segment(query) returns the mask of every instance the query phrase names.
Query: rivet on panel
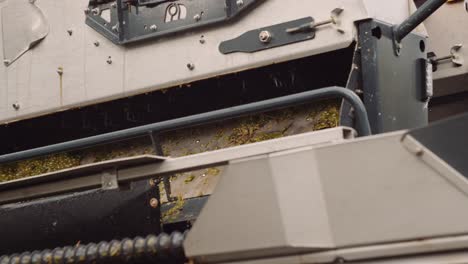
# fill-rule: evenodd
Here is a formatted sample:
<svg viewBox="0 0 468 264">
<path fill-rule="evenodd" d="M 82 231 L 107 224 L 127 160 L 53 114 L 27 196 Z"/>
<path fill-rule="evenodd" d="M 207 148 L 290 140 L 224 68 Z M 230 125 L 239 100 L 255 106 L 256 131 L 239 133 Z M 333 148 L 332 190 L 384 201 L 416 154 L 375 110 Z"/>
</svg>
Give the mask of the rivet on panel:
<svg viewBox="0 0 468 264">
<path fill-rule="evenodd" d="M 159 202 L 156 198 L 152 198 L 151 200 L 150 198 L 150 206 L 153 208 L 157 208 L 159 204 Z"/>
<path fill-rule="evenodd" d="M 112 59 L 110 55 L 107 60 L 107 62 L 109 65 L 112 64 L 113 60 L 112 62 Z"/>
<path fill-rule="evenodd" d="M 188 69 L 192 71 L 195 69 L 195 65 L 192 63 L 188 63 L 187 66 Z"/>
<path fill-rule="evenodd" d="M 12 106 L 15 110 L 19 110 L 20 108 L 20 104 L 19 103 L 16 103 L 12 104 Z"/>
</svg>

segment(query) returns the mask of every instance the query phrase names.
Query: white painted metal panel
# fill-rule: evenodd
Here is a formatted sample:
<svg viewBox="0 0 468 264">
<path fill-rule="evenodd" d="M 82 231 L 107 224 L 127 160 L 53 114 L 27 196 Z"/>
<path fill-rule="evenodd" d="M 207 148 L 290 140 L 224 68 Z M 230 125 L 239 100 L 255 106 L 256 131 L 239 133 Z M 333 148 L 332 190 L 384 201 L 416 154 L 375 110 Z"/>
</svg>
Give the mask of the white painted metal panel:
<svg viewBox="0 0 468 264">
<path fill-rule="evenodd" d="M 286 2 L 282 0 L 267 0 L 234 22 L 219 26 L 202 29 L 128 47 L 116 46 L 85 24 L 83 11 L 87 6 L 89 0 L 37 0 L 36 4 L 46 16 L 50 29 L 49 35 L 38 45 L 28 52 L 29 56 L 23 56 L 6 70 L 9 74 L 0 77 L 0 123 L 4 123 L 77 107 L 165 88 L 206 78 L 334 50 L 346 47 L 354 40 L 354 21 L 368 18 L 368 1 L 360 0 L 295 0 Z M 218 51 L 218 46 L 222 41 L 234 38 L 249 30 L 309 16 L 313 17 L 318 21 L 329 18 L 331 10 L 337 7 L 346 9 L 342 15 L 342 27 L 346 33 L 340 33 L 331 26 L 320 27 L 314 40 L 299 43 L 251 54 L 239 53 L 224 55 Z M 396 13 L 394 17 L 403 18 L 408 14 L 405 8 L 399 8 L 386 13 Z M 11 104 L 13 96 L 22 107 L 18 110 L 12 109 Z M 392 1 L 391 5 L 408 6 L 408 0 Z M 191 72 L 187 67 L 187 63 L 195 63 L 195 69 Z M 61 77 L 57 72 L 58 68 L 64 69 Z M 199 42 L 203 34 L 206 44 Z M 16 73 L 12 73 L 14 67 L 19 67 Z M 0 71 L 5 71 L 5 67 L 1 64 Z M 0 3 L 0 5 L 8 4 L 9 0 Z M 73 30 L 71 37 L 66 30 Z M 381 0 L 376 2 L 383 3 L 388 1 Z M 109 56 L 112 63 L 108 64 Z"/>
</svg>

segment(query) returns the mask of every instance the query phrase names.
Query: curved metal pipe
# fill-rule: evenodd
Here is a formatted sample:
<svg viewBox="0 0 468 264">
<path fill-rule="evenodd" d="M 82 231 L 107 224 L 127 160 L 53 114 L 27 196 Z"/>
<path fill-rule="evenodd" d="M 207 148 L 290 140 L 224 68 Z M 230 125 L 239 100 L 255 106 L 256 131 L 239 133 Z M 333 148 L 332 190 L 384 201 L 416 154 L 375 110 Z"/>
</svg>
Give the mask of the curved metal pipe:
<svg viewBox="0 0 468 264">
<path fill-rule="evenodd" d="M 85 138 L 51 145 L 4 155 L 0 155 L 0 163 L 12 162 L 47 155 L 75 150 L 118 141 L 138 137 L 150 133 L 160 133 L 219 121 L 284 108 L 307 103 L 316 100 L 334 98 L 341 98 L 347 101 L 353 106 L 356 116 L 356 129 L 359 136 L 367 136 L 371 135 L 371 130 L 367 113 L 364 105 L 360 98 L 353 92 L 345 88 L 339 87 L 328 87 L 272 99 L 252 103 L 209 112 L 175 119 L 142 126 Z"/>
</svg>

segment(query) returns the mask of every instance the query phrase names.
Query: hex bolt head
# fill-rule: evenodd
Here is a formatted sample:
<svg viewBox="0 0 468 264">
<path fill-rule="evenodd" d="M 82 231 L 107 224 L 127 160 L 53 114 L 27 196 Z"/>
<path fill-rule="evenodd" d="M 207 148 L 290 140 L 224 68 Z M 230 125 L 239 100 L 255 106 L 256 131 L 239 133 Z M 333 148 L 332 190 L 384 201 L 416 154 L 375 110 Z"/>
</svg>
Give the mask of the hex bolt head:
<svg viewBox="0 0 468 264">
<path fill-rule="evenodd" d="M 259 35 L 259 38 L 260 42 L 264 43 L 268 43 L 271 42 L 272 38 L 272 36 L 270 32 L 268 31 L 261 31 Z"/>
<path fill-rule="evenodd" d="M 195 65 L 192 63 L 188 63 L 187 66 L 188 69 L 192 71 L 195 69 Z"/>
<path fill-rule="evenodd" d="M 15 110 L 19 110 L 20 108 L 20 104 L 16 102 L 17 103 L 13 103 L 12 106 Z"/>
<path fill-rule="evenodd" d="M 63 67 L 59 67 L 57 68 L 57 72 L 59 75 L 63 75 L 64 72 Z"/>
<path fill-rule="evenodd" d="M 155 31 L 157 31 L 158 28 L 157 25 L 154 24 L 150 26 L 150 30 Z"/>
<path fill-rule="evenodd" d="M 152 208 L 157 208 L 159 204 L 159 201 L 155 198 L 151 198 L 149 203 Z"/>
<path fill-rule="evenodd" d="M 99 8 L 95 8 L 91 10 L 92 14 L 95 15 L 99 15 L 100 13 L 100 9 Z"/>
<path fill-rule="evenodd" d="M 238 7 L 240 7 L 244 5 L 244 1 L 242 0 L 237 0 L 236 3 Z"/>
</svg>

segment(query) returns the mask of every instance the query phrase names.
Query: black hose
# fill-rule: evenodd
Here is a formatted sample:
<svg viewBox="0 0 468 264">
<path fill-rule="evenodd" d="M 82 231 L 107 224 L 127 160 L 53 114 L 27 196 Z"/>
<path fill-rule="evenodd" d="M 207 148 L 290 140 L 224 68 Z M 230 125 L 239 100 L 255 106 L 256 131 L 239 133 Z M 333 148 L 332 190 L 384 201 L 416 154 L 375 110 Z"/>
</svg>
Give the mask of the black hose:
<svg viewBox="0 0 468 264">
<path fill-rule="evenodd" d="M 53 250 L 45 250 L 41 251 L 25 252 L 21 254 L 6 255 L 0 257 L 0 264 L 48 264 L 65 263 L 69 264 L 88 263 L 104 263 L 131 262 L 144 260 L 154 264 L 180 261 L 179 262 L 183 263 L 185 259 L 183 248 L 184 235 L 178 232 L 175 232 L 170 235 L 164 234 L 156 235 L 150 235 L 145 238 L 139 237 L 132 239 L 115 240 L 108 242 L 92 243 L 85 245 L 80 245 L 69 247 L 57 248 Z"/>
<path fill-rule="evenodd" d="M 356 129 L 359 136 L 366 136 L 371 135 L 371 131 L 367 113 L 364 105 L 360 98 L 353 92 L 348 89 L 340 87 L 328 87 L 286 96 L 243 105 L 209 112 L 176 119 L 161 122 L 128 129 L 71 141 L 3 155 L 0 156 L 0 163 L 5 163 L 28 159 L 36 157 L 75 150 L 132 138 L 155 132 L 160 133 L 214 122 L 284 108 L 307 103 L 316 100 L 332 98 L 341 98 L 349 102 L 354 108 L 356 115 Z"/>
<path fill-rule="evenodd" d="M 395 40 L 399 43 L 403 39 L 412 31 L 425 20 L 443 5 L 447 0 L 428 0 L 420 7 L 416 11 L 416 12 L 409 17 L 403 22 L 395 28 L 394 35 Z"/>
</svg>

